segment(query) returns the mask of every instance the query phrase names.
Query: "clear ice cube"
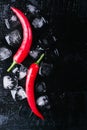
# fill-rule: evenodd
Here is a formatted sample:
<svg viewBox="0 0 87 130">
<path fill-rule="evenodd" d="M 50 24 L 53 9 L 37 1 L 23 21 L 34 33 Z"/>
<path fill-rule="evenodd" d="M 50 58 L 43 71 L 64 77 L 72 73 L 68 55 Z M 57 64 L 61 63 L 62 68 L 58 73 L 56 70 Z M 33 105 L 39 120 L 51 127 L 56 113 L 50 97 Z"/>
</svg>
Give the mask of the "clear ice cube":
<svg viewBox="0 0 87 130">
<path fill-rule="evenodd" d="M 19 78 L 20 80 L 24 78 L 26 76 L 27 72 L 27 68 L 22 65 L 21 66 L 19 70 Z"/>
<path fill-rule="evenodd" d="M 30 4 L 25 7 L 27 7 L 27 11 L 29 11 L 32 15 L 33 13 L 33 15 L 38 13 L 39 12 L 40 12 L 36 7 Z"/>
<path fill-rule="evenodd" d="M 50 108 L 49 99 L 48 101 L 48 96 L 46 95 L 42 96 L 41 96 L 37 98 L 36 102 L 38 106 L 47 108 L 48 110 Z"/>
<path fill-rule="evenodd" d="M 37 59 L 40 55 L 43 50 L 41 47 L 37 46 L 37 47 L 29 52 L 29 54 L 33 59 Z"/>
<path fill-rule="evenodd" d="M 15 45 L 18 46 L 19 45 L 21 40 L 21 34 L 20 33 L 17 29 L 11 32 L 5 36 L 6 41 L 8 44 L 9 45 L 14 47 Z"/>
<path fill-rule="evenodd" d="M 24 90 L 21 86 L 17 86 L 19 87 L 16 87 L 13 89 L 11 91 L 12 98 L 16 101 L 22 100 L 26 98 L 26 94 Z"/>
<path fill-rule="evenodd" d="M 26 76 L 27 72 L 27 68 L 21 64 L 19 66 L 15 67 L 12 71 L 18 78 L 20 81 L 22 79 Z"/>
<path fill-rule="evenodd" d="M 18 86 L 18 81 L 16 76 L 11 76 L 7 75 L 3 77 L 3 85 L 4 89 L 12 89 L 17 86 Z"/>
<path fill-rule="evenodd" d="M 10 57 L 12 55 L 12 51 L 9 49 L 5 47 L 1 47 L 0 50 L 0 61 L 3 61 Z"/>
<path fill-rule="evenodd" d="M 44 17 L 40 17 L 42 18 L 35 18 L 32 23 L 32 24 L 34 27 L 35 28 L 39 28 L 44 27 L 42 26 L 46 23 L 46 19 L 45 21 Z"/>
<path fill-rule="evenodd" d="M 20 23 L 16 16 L 17 15 L 13 15 L 9 18 L 5 18 L 5 24 L 8 30 L 9 29 L 13 28 L 19 25 Z"/>
</svg>

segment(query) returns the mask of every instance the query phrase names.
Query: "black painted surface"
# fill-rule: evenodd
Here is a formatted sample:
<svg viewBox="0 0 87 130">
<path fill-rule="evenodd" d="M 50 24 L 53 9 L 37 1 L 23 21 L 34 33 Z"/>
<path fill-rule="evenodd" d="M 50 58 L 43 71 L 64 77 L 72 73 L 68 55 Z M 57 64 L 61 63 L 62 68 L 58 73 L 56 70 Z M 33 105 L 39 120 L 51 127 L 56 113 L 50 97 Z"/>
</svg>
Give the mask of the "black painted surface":
<svg viewBox="0 0 87 130">
<path fill-rule="evenodd" d="M 4 19 L 10 17 L 11 13 L 10 6 L 14 6 L 20 9 L 26 13 L 26 5 L 30 3 L 30 2 L 41 10 L 41 14 L 48 20 L 48 25 L 40 30 L 33 30 L 35 40 L 34 41 L 32 47 L 35 46 L 34 42 L 37 44 L 38 39 L 42 39 L 44 36 L 47 40 L 47 34 L 49 43 L 48 45 L 49 51 L 46 52 L 46 57 L 45 62 L 52 63 L 54 65 L 52 73 L 47 77 L 41 77 L 43 78 L 38 77 L 37 82 L 39 82 L 39 79 L 46 82 L 47 86 L 47 94 L 50 100 L 51 108 L 50 110 L 41 110 L 45 117 L 45 121 L 42 121 L 34 115 L 30 116 L 31 112 L 26 100 L 15 102 L 12 98 L 9 90 L 4 90 L 2 82 L 3 76 L 6 75 L 6 70 L 12 61 L 12 57 L 0 63 L 0 68 L 3 68 L 0 71 L 0 129 L 3 130 L 20 130 L 18 129 L 25 130 L 44 130 L 42 129 L 51 130 L 59 130 L 57 129 L 63 130 L 65 129 L 70 130 L 87 129 L 87 79 L 86 81 L 87 73 L 87 44 L 87 4 L 86 0 L 46 0 L 5 0 L 1 0 L 0 3 L 0 47 L 5 46 L 11 49 L 14 55 L 18 47 L 12 47 L 7 44 L 5 40 L 5 35 L 15 29 L 13 28 L 7 29 L 4 23 Z M 59 56 L 52 59 L 51 53 L 53 56 L 53 48 L 57 47 L 59 51 Z M 34 60 L 32 59 L 29 60 L 30 56 L 23 63 L 27 68 Z M 57 41 L 53 43 L 50 39 L 51 32 L 57 37 Z M 23 84 L 23 88 L 25 83 L 25 79 L 18 84 Z M 20 24 L 14 28 L 21 29 Z M 28 20 L 32 21 L 32 18 L 27 14 L 30 19 Z"/>
</svg>

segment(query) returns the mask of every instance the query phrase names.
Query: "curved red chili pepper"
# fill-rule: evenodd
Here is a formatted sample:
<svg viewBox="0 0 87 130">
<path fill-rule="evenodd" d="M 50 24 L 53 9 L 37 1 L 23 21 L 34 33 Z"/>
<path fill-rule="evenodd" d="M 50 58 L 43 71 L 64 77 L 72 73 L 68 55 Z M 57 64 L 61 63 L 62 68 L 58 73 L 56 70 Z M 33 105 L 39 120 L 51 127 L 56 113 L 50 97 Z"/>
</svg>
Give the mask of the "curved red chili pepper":
<svg viewBox="0 0 87 130">
<path fill-rule="evenodd" d="M 7 71 L 9 72 L 17 62 L 19 64 L 20 63 L 25 59 L 29 52 L 32 42 L 32 30 L 29 22 L 27 18 L 19 9 L 11 7 L 12 11 L 17 15 L 18 19 L 19 19 L 23 29 L 23 40 L 20 47 L 17 52 L 13 57 L 13 62 L 11 66 L 9 67 Z"/>
<path fill-rule="evenodd" d="M 26 79 L 26 90 L 27 100 L 30 107 L 33 113 L 43 120 L 44 118 L 37 108 L 35 100 L 34 87 L 35 80 L 38 73 L 39 67 L 39 63 L 42 59 L 44 56 L 44 54 L 42 54 L 40 58 L 36 63 L 32 63 L 28 70 L 27 76 Z"/>
</svg>

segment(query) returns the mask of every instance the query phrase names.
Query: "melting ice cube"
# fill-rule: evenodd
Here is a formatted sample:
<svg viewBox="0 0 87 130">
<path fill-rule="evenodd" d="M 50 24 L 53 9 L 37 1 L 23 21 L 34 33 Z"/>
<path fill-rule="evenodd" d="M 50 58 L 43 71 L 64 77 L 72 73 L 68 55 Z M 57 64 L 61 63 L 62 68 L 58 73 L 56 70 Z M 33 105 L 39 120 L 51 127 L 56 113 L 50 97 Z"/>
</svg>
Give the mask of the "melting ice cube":
<svg viewBox="0 0 87 130">
<path fill-rule="evenodd" d="M 12 54 L 11 50 L 4 47 L 1 47 L 0 50 L 0 61 L 2 61 L 10 57 Z"/>
<path fill-rule="evenodd" d="M 14 77 L 7 75 L 3 77 L 3 87 L 6 89 L 12 89 L 16 86 L 18 86 L 18 82 L 17 77 Z"/>
</svg>

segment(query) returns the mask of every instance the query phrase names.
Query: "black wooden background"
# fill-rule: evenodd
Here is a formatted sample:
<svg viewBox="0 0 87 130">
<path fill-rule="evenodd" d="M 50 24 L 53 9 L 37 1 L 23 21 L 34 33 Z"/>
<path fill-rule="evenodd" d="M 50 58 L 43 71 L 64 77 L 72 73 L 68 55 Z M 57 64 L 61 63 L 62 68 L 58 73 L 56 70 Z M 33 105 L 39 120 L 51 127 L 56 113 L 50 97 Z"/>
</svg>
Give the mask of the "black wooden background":
<svg viewBox="0 0 87 130">
<path fill-rule="evenodd" d="M 9 33 L 12 29 L 8 30 L 5 25 L 4 19 L 9 17 L 11 14 L 10 6 L 14 6 L 20 9 L 24 12 L 27 13 L 26 6 L 27 4 L 31 3 L 39 9 L 41 10 L 41 14 L 48 20 L 48 24 L 46 28 L 41 30 L 34 30 L 34 36 L 36 40 L 44 34 L 44 38 L 47 36 L 47 32 L 51 30 L 52 33 L 56 36 L 57 40 L 54 46 L 59 49 L 59 56 L 50 60 L 54 65 L 54 69 L 52 73 L 49 77 L 43 79 L 47 84 L 47 93 L 50 100 L 51 108 L 50 110 L 42 111 L 45 116 L 45 121 L 42 121 L 34 115 L 30 116 L 30 110 L 27 103 L 26 99 L 22 101 L 15 102 L 12 98 L 9 90 L 4 90 L 2 81 L 5 74 L 6 76 L 6 70 L 12 61 L 12 57 L 2 62 L 0 60 L 0 68 L 3 68 L 0 71 L 0 130 L 45 130 L 65 130 L 63 129 L 70 130 L 87 130 L 87 56 L 87 4 L 87 0 L 0 0 L 0 47 L 5 46 L 11 49 L 14 55 L 17 48 L 13 48 L 8 45 L 5 40 L 5 35 Z M 22 63 L 27 67 L 28 67 L 30 63 L 28 58 Z M 50 39 L 48 47 L 52 44 L 52 45 L 49 51 L 51 53 L 53 45 Z M 47 59 L 49 60 L 50 56 L 47 53 Z M 20 25 L 16 27 L 20 30 L 21 26 Z M 24 86 L 25 81 L 22 81 Z M 33 43 L 32 47 L 35 44 Z"/>
</svg>

